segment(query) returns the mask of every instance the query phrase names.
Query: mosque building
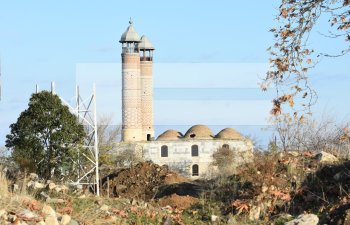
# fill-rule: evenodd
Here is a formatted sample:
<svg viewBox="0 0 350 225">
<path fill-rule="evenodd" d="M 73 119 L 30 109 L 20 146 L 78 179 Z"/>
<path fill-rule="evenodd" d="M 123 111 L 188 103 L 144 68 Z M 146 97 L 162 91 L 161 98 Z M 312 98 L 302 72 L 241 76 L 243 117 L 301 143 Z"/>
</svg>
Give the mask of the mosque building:
<svg viewBox="0 0 350 225">
<path fill-rule="evenodd" d="M 193 125 L 184 135 L 180 132 L 175 130 L 167 130 L 155 139 L 153 108 L 153 55 L 155 49 L 149 39 L 144 35 L 140 38 L 134 27 L 130 18 L 129 26 L 122 35 L 120 41 L 122 48 L 122 139 L 117 148 L 119 150 L 133 150 L 141 157 L 145 160 L 150 160 L 155 163 L 161 165 L 168 165 L 170 169 L 176 170 L 182 174 L 191 178 L 196 178 L 206 176 L 211 170 L 212 154 L 220 148 L 229 148 L 234 150 L 241 157 L 237 157 L 236 162 L 239 164 L 252 154 L 253 148 L 252 141 L 231 128 L 226 128 L 215 135 L 210 128 L 204 125 Z"/>
</svg>

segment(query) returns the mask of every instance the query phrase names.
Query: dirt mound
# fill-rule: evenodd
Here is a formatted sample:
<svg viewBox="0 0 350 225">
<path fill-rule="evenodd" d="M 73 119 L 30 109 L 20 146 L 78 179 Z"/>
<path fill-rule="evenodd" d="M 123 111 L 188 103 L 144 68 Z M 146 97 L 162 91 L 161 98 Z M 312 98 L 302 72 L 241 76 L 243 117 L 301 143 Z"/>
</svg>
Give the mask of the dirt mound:
<svg viewBox="0 0 350 225">
<path fill-rule="evenodd" d="M 126 169 L 121 170 L 115 173 L 110 174 L 102 180 L 103 186 L 105 189 L 107 186 L 107 177 L 109 178 L 110 193 L 114 195 L 115 197 L 136 198 L 147 200 L 154 198 L 154 197 L 157 192 L 159 187 L 165 184 L 174 183 L 183 181 L 187 179 L 179 175 L 174 172 L 169 171 L 168 166 L 160 166 L 151 162 L 141 162 L 136 165 Z"/>
<path fill-rule="evenodd" d="M 188 182 L 188 179 L 174 172 L 171 172 L 167 174 L 164 180 L 164 184 L 173 184 L 177 183 Z"/>
<path fill-rule="evenodd" d="M 195 204 L 199 201 L 198 198 L 197 198 L 190 196 L 180 196 L 176 194 L 172 194 L 171 196 L 167 196 L 160 199 L 159 200 L 159 205 L 160 205 L 164 207 L 169 205 L 169 206 L 178 208 L 179 209 L 186 209 L 190 207 L 191 205 Z"/>
</svg>

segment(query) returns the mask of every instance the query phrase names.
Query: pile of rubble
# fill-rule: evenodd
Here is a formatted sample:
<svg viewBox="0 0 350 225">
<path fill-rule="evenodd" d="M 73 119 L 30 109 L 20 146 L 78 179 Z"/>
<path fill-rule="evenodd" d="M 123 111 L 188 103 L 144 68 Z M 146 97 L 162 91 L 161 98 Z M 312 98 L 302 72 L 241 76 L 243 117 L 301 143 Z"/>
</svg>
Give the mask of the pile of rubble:
<svg viewBox="0 0 350 225">
<path fill-rule="evenodd" d="M 21 197 L 14 201 L 12 200 L 13 207 L 10 203 L 6 209 L 0 209 L 0 224 L 5 224 L 28 225 L 77 225 L 79 224 L 76 220 L 72 219 L 70 215 L 57 213 L 52 207 L 47 204 L 43 204 L 38 201 L 28 197 Z"/>
</svg>

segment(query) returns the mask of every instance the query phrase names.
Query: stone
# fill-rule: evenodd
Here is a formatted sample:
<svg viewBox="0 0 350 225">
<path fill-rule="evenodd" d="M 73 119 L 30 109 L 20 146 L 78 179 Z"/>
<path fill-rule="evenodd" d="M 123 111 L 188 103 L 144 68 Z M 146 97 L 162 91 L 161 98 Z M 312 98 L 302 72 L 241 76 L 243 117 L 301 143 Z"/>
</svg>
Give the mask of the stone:
<svg viewBox="0 0 350 225">
<path fill-rule="evenodd" d="M 12 191 L 16 193 L 17 192 L 19 191 L 19 185 L 17 184 L 13 184 L 12 189 Z"/>
<path fill-rule="evenodd" d="M 262 188 L 262 193 L 266 193 L 264 192 L 268 191 L 268 187 L 265 185 L 263 185 Z"/>
<path fill-rule="evenodd" d="M 24 210 L 18 212 L 17 215 L 18 216 L 22 219 L 27 220 L 31 220 L 39 216 L 27 209 L 24 209 Z"/>
<path fill-rule="evenodd" d="M 35 173 L 30 173 L 29 175 L 29 179 L 32 181 L 37 181 L 39 178 L 37 174 Z"/>
<path fill-rule="evenodd" d="M 316 160 L 320 162 L 321 163 L 332 163 L 340 161 L 333 155 L 329 153 L 322 151 L 321 152 L 315 155 Z"/>
<path fill-rule="evenodd" d="M 269 187 L 269 191 L 273 191 L 277 188 L 273 185 L 272 185 Z"/>
<path fill-rule="evenodd" d="M 35 187 L 34 186 L 35 182 L 33 181 L 29 181 L 26 186 L 29 188 Z"/>
<path fill-rule="evenodd" d="M 57 217 L 56 214 L 56 213 L 52 208 L 52 207 L 48 205 L 44 205 L 42 211 L 42 213 L 46 216 L 50 216 Z"/>
<path fill-rule="evenodd" d="M 134 199 L 132 199 L 131 205 L 133 206 L 137 205 L 137 201 Z"/>
<path fill-rule="evenodd" d="M 211 215 L 211 220 L 212 222 L 216 222 L 218 218 L 219 217 L 215 215 Z"/>
<path fill-rule="evenodd" d="M 49 217 L 48 215 L 45 219 L 45 223 L 48 225 L 59 225 L 59 223 L 56 216 L 49 215 Z"/>
<path fill-rule="evenodd" d="M 65 214 L 66 215 L 63 215 L 61 220 L 60 223 L 61 225 L 65 225 L 69 224 L 70 220 L 71 222 L 71 217 L 69 215 Z"/>
<path fill-rule="evenodd" d="M 317 225 L 319 221 L 319 219 L 316 215 L 312 214 L 304 214 L 300 215 L 295 219 L 285 223 L 284 225 Z"/>
<path fill-rule="evenodd" d="M 48 194 L 43 191 L 40 193 L 40 196 L 44 198 L 46 200 L 50 198 Z"/>
<path fill-rule="evenodd" d="M 41 189 L 45 187 L 45 184 L 40 183 L 38 182 L 34 182 L 33 188 L 36 189 Z"/>
<path fill-rule="evenodd" d="M 17 218 L 17 216 L 12 214 L 11 213 L 8 217 L 8 219 L 10 222 L 14 222 Z"/>
<path fill-rule="evenodd" d="M 48 185 L 49 190 L 51 190 L 55 188 L 56 186 L 56 184 L 52 182 L 51 181 Z"/>
<path fill-rule="evenodd" d="M 57 192 L 59 192 L 66 193 L 69 189 L 67 186 L 63 185 L 55 185 L 57 186 L 53 189 Z"/>
<path fill-rule="evenodd" d="M 258 220 L 259 220 L 260 216 L 261 208 L 258 206 L 253 206 L 249 212 L 249 220 L 253 221 Z"/>
</svg>

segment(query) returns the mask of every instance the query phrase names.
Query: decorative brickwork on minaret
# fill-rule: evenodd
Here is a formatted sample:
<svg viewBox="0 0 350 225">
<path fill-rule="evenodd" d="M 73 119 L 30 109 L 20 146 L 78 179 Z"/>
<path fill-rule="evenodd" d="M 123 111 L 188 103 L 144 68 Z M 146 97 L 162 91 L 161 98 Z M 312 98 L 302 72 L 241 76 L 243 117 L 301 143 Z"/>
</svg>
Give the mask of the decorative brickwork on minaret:
<svg viewBox="0 0 350 225">
<path fill-rule="evenodd" d="M 140 63 L 141 79 L 141 104 L 142 118 L 142 122 L 143 136 L 146 137 L 150 137 L 150 138 L 154 137 L 153 118 L 153 78 L 152 74 L 153 70 L 153 62 L 151 61 L 141 61 Z"/>
<path fill-rule="evenodd" d="M 126 142 L 135 141 L 141 141 L 147 138 L 143 136 L 142 127 L 141 94 L 140 60 L 140 56 L 138 48 L 138 43 L 140 42 L 140 38 L 134 29 L 132 21 L 130 20 L 130 24 L 126 31 L 122 34 L 120 41 L 122 44 L 122 88 L 122 141 Z"/>
<path fill-rule="evenodd" d="M 147 140 L 151 140 L 154 136 L 153 107 L 153 54 L 154 48 L 148 38 L 144 35 L 143 35 L 138 45 L 140 53 L 140 60 L 141 82 L 141 99 L 142 123 L 143 135 Z"/>
<path fill-rule="evenodd" d="M 122 123 L 122 133 L 123 141 L 139 141 L 144 140 L 142 133 L 142 122 L 141 99 L 140 59 L 138 53 L 123 53 L 122 56 Z"/>
</svg>

